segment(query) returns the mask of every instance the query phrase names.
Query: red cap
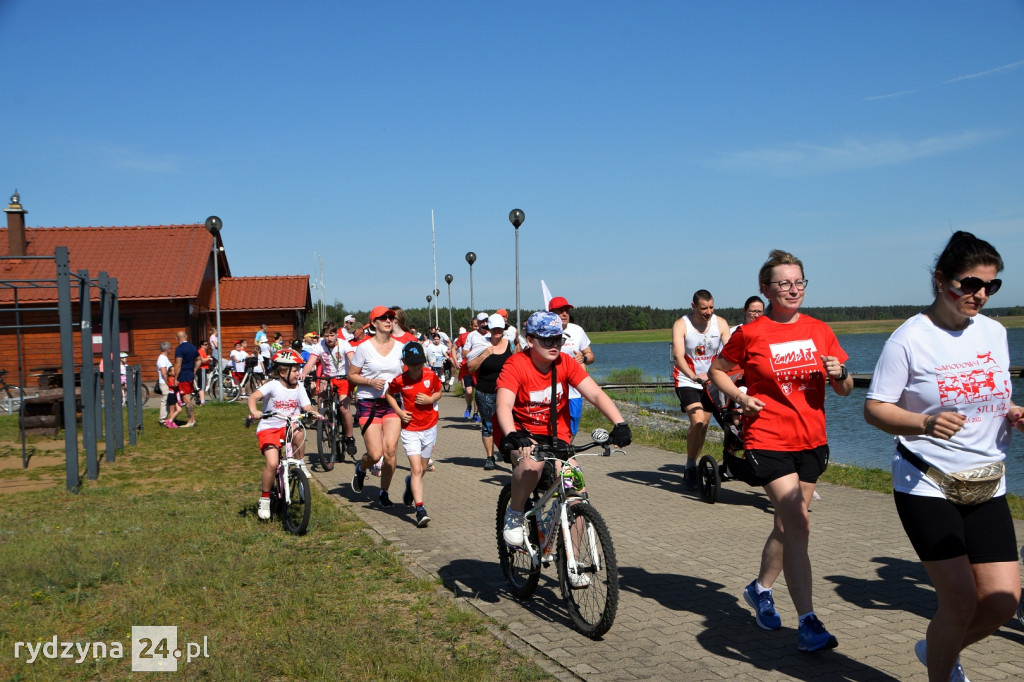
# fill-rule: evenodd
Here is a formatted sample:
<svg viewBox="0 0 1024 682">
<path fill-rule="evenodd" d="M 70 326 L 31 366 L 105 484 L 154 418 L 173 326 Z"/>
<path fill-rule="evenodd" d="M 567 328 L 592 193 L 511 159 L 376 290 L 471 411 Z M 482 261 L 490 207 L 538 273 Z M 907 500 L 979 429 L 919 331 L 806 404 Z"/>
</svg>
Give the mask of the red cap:
<svg viewBox="0 0 1024 682">
<path fill-rule="evenodd" d="M 549 303 L 548 307 L 548 311 L 552 311 L 563 308 L 568 308 L 570 309 L 575 308 L 563 297 L 558 296 L 552 298 Z"/>
<path fill-rule="evenodd" d="M 369 318 L 371 322 L 377 319 L 386 315 L 394 315 L 394 311 L 386 306 L 376 306 L 371 310 Z"/>
<path fill-rule="evenodd" d="M 502 317 L 507 319 L 508 315 L 508 311 L 503 308 L 496 310 L 496 314 L 501 315 Z"/>
</svg>

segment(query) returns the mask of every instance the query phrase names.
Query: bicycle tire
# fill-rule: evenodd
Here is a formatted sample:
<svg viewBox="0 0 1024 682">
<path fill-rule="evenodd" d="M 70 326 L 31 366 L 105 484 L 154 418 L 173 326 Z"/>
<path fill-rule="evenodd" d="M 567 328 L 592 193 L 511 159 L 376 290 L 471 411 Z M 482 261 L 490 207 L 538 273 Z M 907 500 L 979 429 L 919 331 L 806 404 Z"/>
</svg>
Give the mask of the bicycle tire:
<svg viewBox="0 0 1024 682">
<path fill-rule="evenodd" d="M 15 413 L 20 412 L 21 402 L 24 397 L 24 393 L 20 387 L 13 385 L 9 385 L 5 384 L 4 389 L 5 393 L 0 398 L 0 412 L 5 413 Z"/>
<path fill-rule="evenodd" d="M 286 505 L 282 494 L 280 501 L 282 522 L 285 530 L 294 535 L 302 535 L 306 532 L 311 512 L 311 493 L 308 479 L 300 467 L 294 466 L 291 471 L 289 478 L 290 495 L 291 503 Z"/>
<path fill-rule="evenodd" d="M 333 470 L 335 463 L 335 449 L 333 439 L 334 428 L 332 423 L 333 417 L 321 412 L 327 419 L 317 421 L 316 427 L 317 437 L 317 450 L 318 456 L 321 466 L 324 471 L 329 471 Z"/>
<path fill-rule="evenodd" d="M 149 400 L 150 398 L 150 390 L 148 386 L 144 383 L 142 383 L 141 386 L 142 397 L 141 401 L 144 406 Z"/>
<path fill-rule="evenodd" d="M 698 467 L 699 488 L 701 496 L 704 501 L 713 504 L 718 500 L 721 486 L 721 481 L 718 462 L 715 458 L 710 455 L 705 455 L 699 460 Z"/>
<path fill-rule="evenodd" d="M 540 565 L 534 566 L 528 552 L 523 548 L 510 547 L 503 538 L 504 518 L 511 498 L 511 484 L 505 484 L 499 495 L 496 513 L 496 535 L 500 566 L 510 592 L 518 599 L 529 599 L 536 589 L 540 574 Z M 528 524 L 528 536 L 531 543 L 537 545 L 537 531 L 535 518 L 530 516 Z M 533 506 L 528 499 L 526 506 L 527 511 Z"/>
<path fill-rule="evenodd" d="M 442 387 L 444 392 L 450 392 L 452 387 L 451 374 L 451 370 L 446 370 L 443 372 L 442 383 Z"/>
<path fill-rule="evenodd" d="M 233 402 L 237 401 L 241 394 L 241 389 L 237 382 L 230 376 L 223 379 L 223 388 L 224 400 L 227 402 Z"/>
<path fill-rule="evenodd" d="M 560 530 L 558 541 L 558 574 L 560 587 L 568 613 L 577 630 L 589 638 L 596 639 L 605 634 L 611 627 L 616 616 L 619 593 L 617 563 L 610 533 L 603 518 L 589 503 L 581 501 L 566 507 L 570 529 L 578 518 L 583 520 L 583 529 L 579 546 L 574 548 L 577 555 L 576 560 L 583 575 L 589 576 L 589 585 L 581 588 L 571 587 L 565 540 Z M 600 570 L 595 570 L 595 558 L 599 559 Z"/>
</svg>

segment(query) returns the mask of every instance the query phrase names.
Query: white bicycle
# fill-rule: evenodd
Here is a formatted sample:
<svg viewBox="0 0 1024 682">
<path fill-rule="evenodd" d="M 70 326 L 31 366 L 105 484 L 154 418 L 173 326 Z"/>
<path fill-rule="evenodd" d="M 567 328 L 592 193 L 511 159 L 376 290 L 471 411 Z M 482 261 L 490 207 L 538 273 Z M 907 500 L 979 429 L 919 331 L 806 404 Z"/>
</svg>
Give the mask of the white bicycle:
<svg viewBox="0 0 1024 682">
<path fill-rule="evenodd" d="M 610 533 L 604 520 L 589 501 L 580 468 L 568 461 L 589 449 L 601 446 L 602 452 L 589 455 L 610 456 L 613 448 L 608 444 L 609 434 L 602 428 L 592 433 L 593 442 L 579 446 L 537 444 L 531 457 L 546 464 L 540 481 L 527 502 L 524 513 L 527 526 L 527 542 L 525 547 L 509 546 L 503 538 L 504 521 L 511 494 L 511 484 L 505 485 L 499 495 L 496 514 L 498 551 L 501 568 L 511 593 L 519 599 L 530 598 L 537 587 L 541 567 L 556 561 L 561 593 L 568 612 L 576 628 L 587 637 L 598 638 L 610 629 L 616 616 L 619 588 L 617 563 Z"/>
<path fill-rule="evenodd" d="M 301 535 L 305 533 L 311 514 L 311 493 L 309 480 L 304 467 L 304 462 L 294 456 L 293 436 L 295 428 L 305 430 L 301 416 L 289 416 L 275 412 L 263 412 L 261 418 L 278 417 L 286 422 L 286 428 L 277 469 L 270 493 L 271 505 L 271 515 L 279 515 L 286 531 L 294 535 Z M 248 429 L 254 420 L 250 414 L 245 421 L 245 425 Z"/>
</svg>

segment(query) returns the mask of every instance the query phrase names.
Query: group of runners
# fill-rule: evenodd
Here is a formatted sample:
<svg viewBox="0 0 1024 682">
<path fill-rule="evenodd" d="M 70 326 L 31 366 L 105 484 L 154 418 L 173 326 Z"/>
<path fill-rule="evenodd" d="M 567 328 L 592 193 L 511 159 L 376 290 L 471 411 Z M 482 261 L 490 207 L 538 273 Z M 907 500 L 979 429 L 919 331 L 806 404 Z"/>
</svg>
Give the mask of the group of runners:
<svg viewBox="0 0 1024 682">
<path fill-rule="evenodd" d="M 1016 610 L 1020 594 L 1016 543 L 1001 470 L 1011 429 L 1024 430 L 1024 409 L 1012 403 L 1005 329 L 978 313 L 1000 286 L 1001 258 L 992 246 L 968 233 L 957 232 L 932 268 L 934 303 L 892 335 L 879 360 L 865 406 L 867 422 L 896 437 L 892 474 L 899 516 L 936 589 L 940 607 L 915 651 L 933 679 L 966 679 L 958 655 L 963 648 L 991 634 Z M 367 448 L 352 477 L 352 490 L 362 492 L 367 471 L 381 463 L 379 505 L 393 507 L 388 491 L 395 473 L 397 445 L 400 439 L 410 460 L 403 502 L 415 506 L 418 526 L 430 522 L 423 503 L 423 477 L 437 438 L 437 403 L 443 393 L 438 372 L 447 361 L 457 369 L 466 391 L 465 419 L 480 421 L 486 469 L 494 468 L 496 455 L 513 465 L 512 494 L 502 537 L 512 546 L 527 542 L 522 509 L 543 468 L 528 456 L 537 442 L 572 442 L 584 397 L 612 422 L 611 444 L 621 447 L 630 444 L 632 435 L 616 406 L 584 370 L 595 358 L 585 332 L 571 321 L 571 304 L 556 296 L 545 310 L 530 315 L 521 334 L 507 324 L 507 315 L 481 313 L 452 342 L 432 333 L 422 343 L 403 329 L 401 309 L 379 306 L 371 310 L 368 339 L 354 345 L 323 329 L 323 351 L 312 353 L 300 372 L 282 368 L 278 379 L 293 390 L 316 364 L 331 367 L 355 387 L 356 415 Z M 825 389 L 846 397 L 853 389 L 847 354 L 828 325 L 800 312 L 808 282 L 801 261 L 790 253 L 774 249 L 758 274 L 760 294 L 745 301 L 743 323 L 731 328 L 714 313 L 714 297 L 705 289 L 694 293 L 691 310 L 672 329 L 672 357 L 677 396 L 690 421 L 683 484 L 696 487 L 696 463 L 716 401 L 730 401 L 741 415 L 748 484 L 763 487 L 774 508 L 774 524 L 764 545 L 758 575 L 741 591 L 760 628 L 781 629 L 771 587 L 783 573 L 797 614 L 797 647 L 810 653 L 839 645 L 813 610 L 808 509 L 829 459 L 824 407 Z M 261 438 L 269 470 L 278 455 L 272 438 Z M 339 392 L 347 396 L 348 384 L 338 383 Z"/>
</svg>

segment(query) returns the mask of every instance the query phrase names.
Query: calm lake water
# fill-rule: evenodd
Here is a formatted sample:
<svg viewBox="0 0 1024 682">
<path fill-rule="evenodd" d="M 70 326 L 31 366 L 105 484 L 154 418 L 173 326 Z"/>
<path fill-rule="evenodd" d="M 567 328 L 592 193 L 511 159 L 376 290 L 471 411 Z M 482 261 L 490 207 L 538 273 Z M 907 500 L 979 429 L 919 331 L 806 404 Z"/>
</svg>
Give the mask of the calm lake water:
<svg viewBox="0 0 1024 682">
<path fill-rule="evenodd" d="M 860 466 L 889 469 L 893 451 L 892 437 L 866 424 L 862 415 L 863 403 L 866 389 L 856 387 L 851 395 L 844 398 L 827 391 L 826 409 L 832 461 Z M 593 344 L 597 362 L 589 368 L 591 375 L 600 382 L 610 371 L 633 367 L 640 368 L 648 381 L 671 380 L 670 342 L 647 343 Z M 888 334 L 839 335 L 839 342 L 851 357 L 846 366 L 854 373 L 872 373 Z M 1008 491 L 1024 496 L 1024 434 L 1017 432 L 1014 436 L 1006 461 Z M 1024 367 L 1024 329 L 1010 329 L 1008 333 L 1011 365 Z M 680 406 L 673 396 L 657 396 L 653 406 L 678 412 Z M 1024 380 L 1014 379 L 1013 392 L 1018 404 L 1024 395 Z"/>
</svg>

